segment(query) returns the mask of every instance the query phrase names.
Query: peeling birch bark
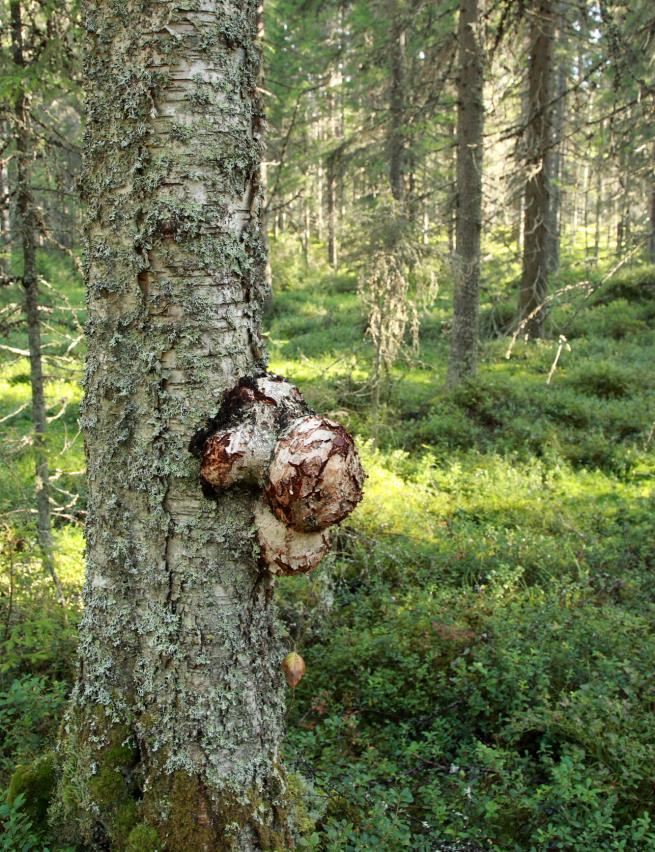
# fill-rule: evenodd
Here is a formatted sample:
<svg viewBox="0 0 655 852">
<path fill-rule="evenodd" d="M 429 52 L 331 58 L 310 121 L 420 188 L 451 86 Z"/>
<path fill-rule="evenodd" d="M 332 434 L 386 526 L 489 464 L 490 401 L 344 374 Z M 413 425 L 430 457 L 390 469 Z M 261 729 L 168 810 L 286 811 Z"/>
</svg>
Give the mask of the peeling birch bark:
<svg viewBox="0 0 655 852">
<path fill-rule="evenodd" d="M 193 438 L 191 449 L 201 460 L 201 478 L 218 492 L 237 484 L 263 487 L 280 429 L 307 412 L 308 408 L 297 388 L 280 377 L 266 373 L 258 377 L 242 378 L 235 388 L 225 395 L 219 412 L 207 428 Z"/>
<path fill-rule="evenodd" d="M 260 499 L 255 506 L 255 522 L 260 550 L 260 562 L 263 568 L 274 575 L 287 575 L 301 573 L 307 573 L 316 568 L 330 548 L 330 540 L 328 531 L 312 532 L 299 532 L 291 528 L 276 518 L 264 501 Z"/>
</svg>

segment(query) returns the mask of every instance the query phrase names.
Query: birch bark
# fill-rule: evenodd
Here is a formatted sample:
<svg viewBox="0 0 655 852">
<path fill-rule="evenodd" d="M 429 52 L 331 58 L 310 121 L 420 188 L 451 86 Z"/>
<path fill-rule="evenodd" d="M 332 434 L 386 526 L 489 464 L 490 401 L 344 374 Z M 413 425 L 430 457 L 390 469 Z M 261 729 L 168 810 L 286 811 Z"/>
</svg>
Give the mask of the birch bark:
<svg viewBox="0 0 655 852">
<path fill-rule="evenodd" d="M 85 5 L 87 112 L 83 193 L 88 206 L 87 239 L 88 344 L 83 415 L 88 467 L 87 569 L 78 679 L 61 748 L 63 768 L 52 816 L 64 834 L 87 848 L 193 850 L 290 848 L 285 784 L 278 757 L 284 711 L 280 660 L 272 611 L 255 562 L 251 497 L 234 491 L 213 500 L 202 497 L 197 461 L 188 451 L 190 439 L 217 411 L 224 391 L 263 366 L 265 356 L 258 326 L 266 285 L 259 182 L 263 119 L 256 91 L 259 70 L 256 0 L 88 0 Z"/>
</svg>

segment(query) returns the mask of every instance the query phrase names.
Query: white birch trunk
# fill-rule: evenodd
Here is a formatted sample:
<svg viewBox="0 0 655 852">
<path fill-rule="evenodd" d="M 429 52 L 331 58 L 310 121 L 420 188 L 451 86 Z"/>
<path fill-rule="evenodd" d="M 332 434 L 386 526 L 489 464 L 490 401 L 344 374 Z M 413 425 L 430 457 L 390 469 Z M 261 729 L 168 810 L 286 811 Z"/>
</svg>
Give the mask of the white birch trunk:
<svg viewBox="0 0 655 852">
<path fill-rule="evenodd" d="M 217 412 L 223 393 L 264 364 L 258 317 L 266 291 L 258 182 L 263 123 L 258 97 L 257 3 L 253 0 L 131 0 L 121 3 L 86 2 L 88 100 L 84 192 L 87 204 L 88 353 L 83 416 L 88 463 L 87 573 L 78 680 L 61 749 L 63 766 L 53 817 L 65 835 L 87 848 L 193 850 L 289 848 L 290 844 L 283 777 L 278 761 L 284 711 L 279 652 L 274 635 L 272 610 L 255 561 L 251 496 L 233 491 L 214 500 L 202 496 L 197 461 L 188 450 L 190 439 Z"/>
</svg>

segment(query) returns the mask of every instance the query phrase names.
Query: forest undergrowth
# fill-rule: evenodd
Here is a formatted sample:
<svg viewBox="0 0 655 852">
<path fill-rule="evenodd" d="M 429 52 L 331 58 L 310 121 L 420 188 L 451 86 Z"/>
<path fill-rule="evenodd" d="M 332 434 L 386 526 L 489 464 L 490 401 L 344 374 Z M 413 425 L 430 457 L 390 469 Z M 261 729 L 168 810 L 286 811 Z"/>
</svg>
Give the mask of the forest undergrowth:
<svg viewBox="0 0 655 852">
<path fill-rule="evenodd" d="M 339 532 L 336 549 L 312 576 L 283 579 L 275 592 L 287 644 L 305 657 L 308 674 L 289 695 L 286 761 L 307 798 L 302 848 L 336 851 L 368 849 L 655 850 L 655 683 L 654 500 L 655 454 L 655 267 L 626 267 L 603 283 L 600 272 L 589 278 L 595 290 L 575 289 L 549 310 L 547 340 L 518 342 L 506 358 L 516 290 L 512 269 L 491 258 L 484 269 L 482 319 L 485 338 L 479 376 L 450 391 L 445 386 L 452 297 L 447 282 L 422 320 L 419 352 L 400 360 L 388 376 L 374 412 L 369 384 L 372 356 L 354 274 L 329 272 L 315 257 L 306 269 L 291 242 L 272 243 L 275 297 L 266 319 L 272 369 L 297 383 L 317 410 L 340 419 L 358 438 L 368 475 L 364 502 Z M 29 369 L 19 324 L 0 353 L 0 419 L 5 436 L 0 452 L 0 786 L 6 788 L 15 769 L 51 749 L 73 678 L 83 567 L 84 450 L 78 428 L 83 341 L 76 342 L 84 316 L 81 284 L 62 264 L 43 253 L 39 271 L 53 287 L 45 290 L 49 455 L 54 473 L 56 564 L 68 598 L 64 609 L 40 567 L 33 531 Z M 32 800 L 6 798 L 0 809 L 1 849 L 43 849 L 48 843 L 36 778 Z M 563 269 L 559 286 L 580 282 L 586 273 L 573 264 Z M 560 343 L 560 358 L 548 382 Z"/>
</svg>

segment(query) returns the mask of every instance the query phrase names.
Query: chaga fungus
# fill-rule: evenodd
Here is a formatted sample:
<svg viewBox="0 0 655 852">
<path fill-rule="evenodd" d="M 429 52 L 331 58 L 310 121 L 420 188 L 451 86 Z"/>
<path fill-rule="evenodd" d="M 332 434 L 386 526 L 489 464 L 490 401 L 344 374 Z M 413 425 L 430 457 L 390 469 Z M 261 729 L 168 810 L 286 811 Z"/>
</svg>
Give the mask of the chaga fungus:
<svg viewBox="0 0 655 852">
<path fill-rule="evenodd" d="M 271 575 L 307 573 L 317 566 L 329 548 L 328 527 L 343 520 L 361 500 L 364 473 L 352 438 L 338 423 L 313 415 L 297 388 L 279 376 L 265 373 L 243 378 L 225 395 L 219 413 L 192 439 L 189 449 L 201 462 L 201 478 L 206 496 L 215 496 L 235 485 L 247 487 L 259 492 L 253 509 L 261 564 Z"/>
<path fill-rule="evenodd" d="M 307 573 L 316 568 L 329 549 L 330 539 L 328 531 L 312 532 L 300 532 L 289 527 L 276 518 L 263 500 L 259 500 L 256 505 L 254 514 L 260 552 L 260 561 L 271 574 L 282 575 Z"/>
<path fill-rule="evenodd" d="M 219 413 L 208 429 L 202 432 L 196 442 L 201 444 L 201 478 L 218 492 L 237 484 L 262 487 L 280 429 L 290 421 L 306 413 L 308 409 L 296 387 L 280 377 L 270 374 L 266 374 L 255 378 L 244 378 L 225 396 Z"/>
<path fill-rule="evenodd" d="M 311 532 L 324 529 L 343 520 L 361 500 L 364 474 L 353 440 L 343 427 L 333 421 L 317 416 L 306 416 L 294 422 L 277 443 L 269 470 L 265 496 L 273 512 L 279 520 L 298 531 Z"/>
<path fill-rule="evenodd" d="M 203 454 L 201 466 L 201 477 L 216 490 L 223 490 L 237 483 L 256 485 L 262 483 L 272 455 L 275 444 L 274 435 L 256 424 L 247 422 L 236 426 L 229 431 L 216 433 L 207 439 Z"/>
</svg>

